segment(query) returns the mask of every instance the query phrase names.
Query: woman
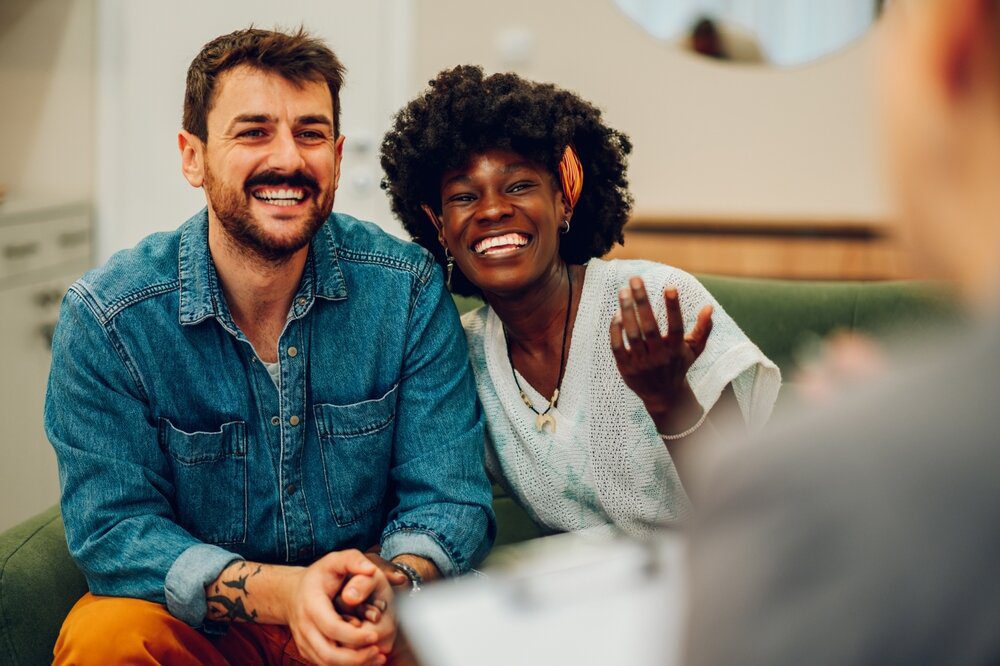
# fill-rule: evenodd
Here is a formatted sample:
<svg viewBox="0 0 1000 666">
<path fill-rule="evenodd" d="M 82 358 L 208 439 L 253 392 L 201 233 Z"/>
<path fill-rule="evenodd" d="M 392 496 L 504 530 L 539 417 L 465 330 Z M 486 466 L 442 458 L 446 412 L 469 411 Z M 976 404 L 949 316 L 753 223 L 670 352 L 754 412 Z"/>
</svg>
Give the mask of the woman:
<svg viewBox="0 0 1000 666">
<path fill-rule="evenodd" d="M 730 384 L 746 423 L 755 428 L 768 418 L 780 383 L 779 371 L 747 338 L 694 278 L 676 269 L 646 261 L 604 261 L 600 259 L 621 237 L 632 206 L 625 173 L 629 139 L 603 123 L 599 110 L 572 93 L 505 73 L 486 77 L 479 67 L 461 66 L 441 73 L 426 92 L 402 109 L 383 142 L 381 157 L 392 205 L 407 231 L 445 266 L 449 288 L 459 295 L 482 295 L 487 305 L 463 317 L 478 391 L 487 418 L 487 467 L 540 524 L 554 530 L 610 531 L 614 525 L 634 535 L 684 517 L 690 505 L 673 459 L 699 427 Z M 694 324 L 685 337 L 682 320 Z"/>
</svg>

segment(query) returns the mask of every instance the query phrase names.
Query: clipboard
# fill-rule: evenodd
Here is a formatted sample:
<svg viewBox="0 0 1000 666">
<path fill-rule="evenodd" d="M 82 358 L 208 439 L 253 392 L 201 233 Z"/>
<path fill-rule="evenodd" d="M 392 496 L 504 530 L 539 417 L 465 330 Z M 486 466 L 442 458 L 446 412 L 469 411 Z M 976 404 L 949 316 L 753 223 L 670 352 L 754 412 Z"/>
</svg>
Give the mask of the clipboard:
<svg viewBox="0 0 1000 666">
<path fill-rule="evenodd" d="M 542 664 L 606 665 L 611 664 L 681 664 L 682 629 L 686 610 L 683 537 L 669 532 L 648 543 L 620 537 L 597 540 L 573 533 L 542 538 L 507 548 L 500 559 L 509 565 L 488 570 L 486 574 L 437 583 L 399 601 L 399 622 L 422 666 L 504 666 Z"/>
</svg>

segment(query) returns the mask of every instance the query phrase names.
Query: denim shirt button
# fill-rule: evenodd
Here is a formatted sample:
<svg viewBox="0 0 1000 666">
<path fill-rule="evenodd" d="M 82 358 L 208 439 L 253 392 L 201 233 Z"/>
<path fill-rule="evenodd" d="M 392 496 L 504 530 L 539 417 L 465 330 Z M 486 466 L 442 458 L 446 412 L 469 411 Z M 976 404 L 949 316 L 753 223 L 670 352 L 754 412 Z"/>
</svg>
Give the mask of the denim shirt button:
<svg viewBox="0 0 1000 666">
<path fill-rule="evenodd" d="M 290 347 L 289 347 L 287 351 L 287 355 L 290 357 L 294 357 L 296 356 L 298 352 L 296 347 L 292 346 Z"/>
<path fill-rule="evenodd" d="M 297 299 L 297 304 L 301 306 L 306 304 L 306 299 L 303 297 L 301 297 Z"/>
<path fill-rule="evenodd" d="M 273 416 L 271 419 L 271 424 L 276 426 L 280 424 L 280 418 L 277 416 Z"/>
<path fill-rule="evenodd" d="M 296 415 L 292 415 L 289 419 L 289 421 L 290 425 L 295 426 L 299 425 L 300 420 L 298 416 Z"/>
<path fill-rule="evenodd" d="M 297 486 L 293 483 L 291 484 L 290 484 L 286 487 L 286 491 L 288 495 L 292 495 L 296 492 L 297 488 Z"/>
<path fill-rule="evenodd" d="M 309 553 L 310 552 L 308 547 L 304 546 L 299 549 L 298 554 L 299 558 L 305 558 Z"/>
</svg>

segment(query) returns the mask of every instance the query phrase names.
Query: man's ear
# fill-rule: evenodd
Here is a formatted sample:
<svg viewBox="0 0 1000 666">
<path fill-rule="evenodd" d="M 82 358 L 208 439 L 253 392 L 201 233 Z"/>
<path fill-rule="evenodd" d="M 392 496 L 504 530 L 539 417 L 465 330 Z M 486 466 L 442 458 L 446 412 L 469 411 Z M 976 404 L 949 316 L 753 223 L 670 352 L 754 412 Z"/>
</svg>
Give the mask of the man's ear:
<svg viewBox="0 0 1000 666">
<path fill-rule="evenodd" d="M 936 33 L 935 48 L 941 81 L 949 98 L 953 101 L 971 93 L 976 95 L 974 88 L 984 76 L 990 77 L 990 83 L 995 77 L 997 68 L 996 57 L 998 53 L 997 8 L 995 0 L 953 0 L 947 3 L 938 3 L 938 10 L 933 18 Z"/>
<path fill-rule="evenodd" d="M 439 217 L 428 204 L 421 204 L 421 208 L 425 214 L 432 223 L 438 233 L 438 239 L 442 246 L 447 250 L 447 244 L 443 235 L 443 227 Z"/>
<path fill-rule="evenodd" d="M 178 145 L 181 156 L 182 173 L 192 187 L 199 188 L 204 184 L 205 171 L 204 160 L 204 144 L 200 138 L 185 130 L 181 130 L 178 135 Z"/>
<path fill-rule="evenodd" d="M 334 189 L 336 190 L 339 185 L 339 180 L 341 173 L 341 168 L 345 138 L 345 135 L 341 134 L 335 141 L 335 158 Z"/>
</svg>

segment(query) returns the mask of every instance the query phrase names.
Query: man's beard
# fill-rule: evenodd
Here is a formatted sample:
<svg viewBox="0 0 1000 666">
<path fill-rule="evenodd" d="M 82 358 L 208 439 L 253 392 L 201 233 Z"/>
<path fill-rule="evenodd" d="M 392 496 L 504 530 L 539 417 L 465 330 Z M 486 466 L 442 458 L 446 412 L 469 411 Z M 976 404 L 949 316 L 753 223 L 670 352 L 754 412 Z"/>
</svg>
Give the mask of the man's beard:
<svg viewBox="0 0 1000 666">
<path fill-rule="evenodd" d="M 282 264 L 308 244 L 327 219 L 332 209 L 334 192 L 321 192 L 318 183 L 311 177 L 299 171 L 289 175 L 283 175 L 271 171 L 258 174 L 247 180 L 242 190 L 227 187 L 215 179 L 214 175 L 206 165 L 205 188 L 212 207 L 233 247 L 246 255 L 273 264 Z M 263 225 L 254 219 L 251 209 L 251 188 L 259 185 L 287 185 L 304 189 L 311 200 L 308 218 L 298 234 L 280 239 L 269 236 Z"/>
</svg>

